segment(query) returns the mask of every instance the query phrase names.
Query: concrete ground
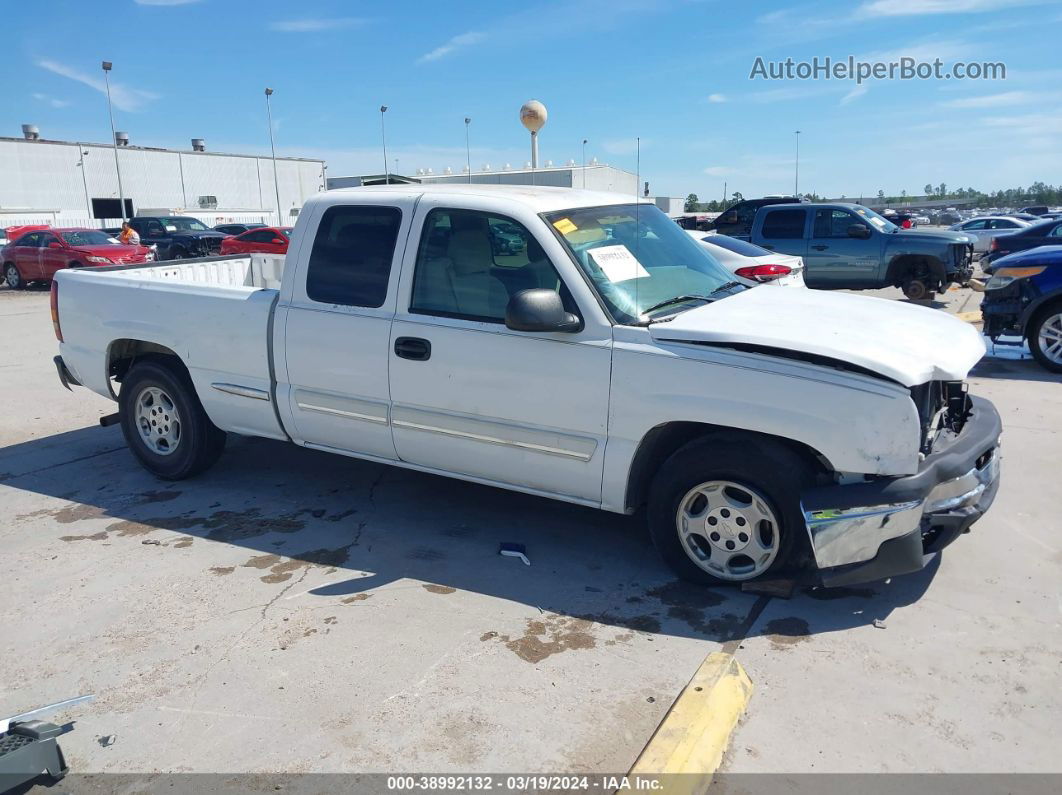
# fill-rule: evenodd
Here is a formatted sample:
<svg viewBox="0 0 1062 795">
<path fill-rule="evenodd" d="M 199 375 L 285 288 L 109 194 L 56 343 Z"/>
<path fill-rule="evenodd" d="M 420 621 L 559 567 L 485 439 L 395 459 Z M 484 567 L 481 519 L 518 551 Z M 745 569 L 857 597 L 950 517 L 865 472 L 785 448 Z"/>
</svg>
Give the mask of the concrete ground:
<svg viewBox="0 0 1062 795">
<path fill-rule="evenodd" d="M 660 564 L 638 520 L 265 441 L 232 437 L 222 461 L 204 477 L 175 484 L 158 481 L 135 464 L 117 429 L 96 425 L 115 405 L 82 389 L 66 393 L 55 377 L 47 292 L 0 290 L 0 406 L 0 493 L 6 521 L 0 524 L 1 621 L 5 677 L 0 685 L 0 716 L 91 691 L 97 699 L 59 716 L 77 727 L 61 741 L 73 770 L 81 772 L 621 772 L 628 769 L 676 696 L 707 654 L 729 642 L 757 687 L 724 765 L 725 772 L 1060 771 L 1056 733 L 1062 722 L 1060 609 L 1062 572 L 1057 480 L 1062 385 L 1031 361 L 986 358 L 971 377 L 971 390 L 995 401 L 1005 421 L 1003 484 L 994 510 L 923 573 L 863 588 L 799 593 L 789 600 L 683 586 Z M 942 311 L 972 311 L 979 300 L 965 290 L 948 292 L 938 303 Z M 525 543 L 532 566 L 496 554 L 502 541 Z"/>
</svg>

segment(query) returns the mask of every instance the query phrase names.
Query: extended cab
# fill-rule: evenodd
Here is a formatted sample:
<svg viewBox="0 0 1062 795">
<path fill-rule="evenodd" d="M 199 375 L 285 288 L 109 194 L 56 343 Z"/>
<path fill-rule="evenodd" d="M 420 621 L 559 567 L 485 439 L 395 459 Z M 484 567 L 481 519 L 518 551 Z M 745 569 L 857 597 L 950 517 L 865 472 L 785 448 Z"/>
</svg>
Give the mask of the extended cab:
<svg viewBox="0 0 1062 795">
<path fill-rule="evenodd" d="M 220 252 L 221 242 L 228 236 L 224 233 L 211 229 L 197 219 L 185 216 L 138 216 L 129 220 L 130 225 L 138 232 L 142 245 L 157 246 L 158 260 L 171 260 L 216 255 Z"/>
<path fill-rule="evenodd" d="M 701 582 L 740 582 L 801 568 L 828 585 L 873 580 L 914 570 L 975 523 L 995 498 L 1001 421 L 990 402 L 967 395 L 964 378 L 986 349 L 974 328 L 938 311 L 869 297 L 758 286 L 732 276 L 655 206 L 604 193 L 514 186 L 412 185 L 333 190 L 311 199 L 300 214 L 286 258 L 268 255 L 58 273 L 52 294 L 60 379 L 116 400 L 129 449 L 150 472 L 174 480 L 203 472 L 220 456 L 228 432 L 258 436 L 629 514 L 645 504 L 652 538 L 662 555 L 681 576 Z M 523 244 L 495 253 L 494 228 L 521 236 Z"/>
<path fill-rule="evenodd" d="M 959 232 L 903 229 L 866 207 L 847 203 L 809 203 L 798 205 L 769 205 L 758 208 L 752 226 L 750 241 L 765 248 L 804 257 L 806 284 L 815 288 L 869 289 L 897 286 L 912 300 L 929 299 L 952 283 L 967 284 L 972 276 L 973 239 Z"/>
</svg>

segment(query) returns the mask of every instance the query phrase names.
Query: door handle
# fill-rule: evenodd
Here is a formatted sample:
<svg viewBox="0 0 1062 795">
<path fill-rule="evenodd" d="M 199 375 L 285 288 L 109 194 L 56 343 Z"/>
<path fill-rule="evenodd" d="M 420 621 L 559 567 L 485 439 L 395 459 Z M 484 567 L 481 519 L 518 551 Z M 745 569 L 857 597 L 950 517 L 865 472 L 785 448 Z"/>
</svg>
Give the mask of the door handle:
<svg viewBox="0 0 1062 795">
<path fill-rule="evenodd" d="M 398 357 L 416 361 L 425 361 L 429 359 L 431 354 L 431 342 L 423 338 L 407 337 L 399 337 L 395 339 L 394 348 L 395 353 Z"/>
<path fill-rule="evenodd" d="M 815 250 L 822 251 L 827 250 L 829 246 L 825 245 L 820 244 L 816 245 L 812 245 L 811 248 Z"/>
</svg>

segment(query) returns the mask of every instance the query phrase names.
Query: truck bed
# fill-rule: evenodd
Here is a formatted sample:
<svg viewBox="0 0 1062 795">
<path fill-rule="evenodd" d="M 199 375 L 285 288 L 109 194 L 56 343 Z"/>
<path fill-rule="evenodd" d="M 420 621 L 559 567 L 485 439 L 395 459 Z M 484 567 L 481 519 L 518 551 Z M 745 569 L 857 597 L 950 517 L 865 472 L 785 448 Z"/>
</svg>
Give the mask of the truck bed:
<svg viewBox="0 0 1062 795">
<path fill-rule="evenodd" d="M 186 365 L 205 410 L 215 424 L 229 431 L 286 439 L 273 407 L 270 343 L 273 310 L 279 291 L 285 257 L 276 255 L 256 254 L 164 262 L 148 265 L 59 270 L 55 282 L 64 342 L 59 345 L 63 360 L 79 383 L 106 397 L 114 397 L 117 389 L 109 374 L 111 356 L 131 339 L 150 345 L 150 350 L 175 352 Z"/>
</svg>

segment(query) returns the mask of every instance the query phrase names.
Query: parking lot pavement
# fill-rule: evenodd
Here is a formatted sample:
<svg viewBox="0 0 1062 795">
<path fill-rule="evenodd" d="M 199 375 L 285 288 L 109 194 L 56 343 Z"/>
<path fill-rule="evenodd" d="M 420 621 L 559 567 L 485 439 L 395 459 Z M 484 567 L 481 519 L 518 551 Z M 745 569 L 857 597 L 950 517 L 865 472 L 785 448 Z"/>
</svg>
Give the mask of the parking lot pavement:
<svg viewBox="0 0 1062 795">
<path fill-rule="evenodd" d="M 61 743 L 75 772 L 624 771 L 630 766 L 674 699 L 707 654 L 725 645 L 735 651 L 757 688 L 723 767 L 730 772 L 1059 770 L 1054 731 L 1062 724 L 1059 615 L 1062 550 L 1057 521 L 1057 450 L 1062 422 L 1060 382 L 1029 361 L 985 360 L 972 377 L 970 389 L 997 402 L 1005 424 L 1003 484 L 994 510 L 923 573 L 863 588 L 799 593 L 790 600 L 678 585 L 656 557 L 638 520 L 265 441 L 233 438 L 219 465 L 198 480 L 159 482 L 134 463 L 117 430 L 96 425 L 114 405 L 81 389 L 68 394 L 56 381 L 46 293 L 0 291 L 0 330 L 7 354 L 0 364 L 0 494 L 7 519 L 0 527 L 0 570 L 9 596 L 0 603 L 5 649 L 0 715 L 92 691 L 97 699 L 60 718 L 77 722 Z M 532 566 L 496 554 L 502 541 L 524 543 Z M 967 298 L 946 293 L 943 308 L 954 312 Z"/>
</svg>

